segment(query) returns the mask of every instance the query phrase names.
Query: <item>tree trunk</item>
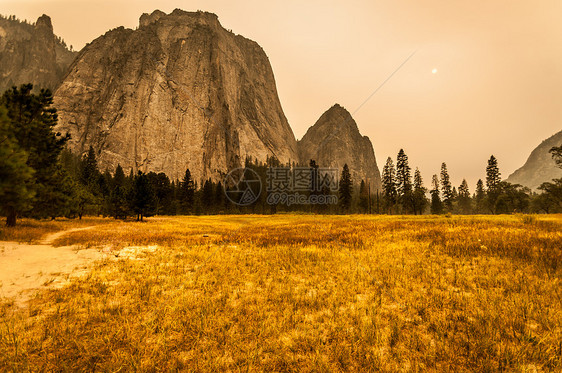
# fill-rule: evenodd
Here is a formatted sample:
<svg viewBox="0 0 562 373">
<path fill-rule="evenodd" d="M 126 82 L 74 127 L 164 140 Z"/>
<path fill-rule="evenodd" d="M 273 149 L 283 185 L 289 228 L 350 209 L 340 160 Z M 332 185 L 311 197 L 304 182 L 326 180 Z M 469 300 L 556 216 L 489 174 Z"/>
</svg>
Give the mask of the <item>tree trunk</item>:
<svg viewBox="0 0 562 373">
<path fill-rule="evenodd" d="M 6 222 L 6 226 L 11 227 L 12 227 L 16 226 L 16 222 L 17 214 L 15 209 L 9 207 Z"/>
</svg>

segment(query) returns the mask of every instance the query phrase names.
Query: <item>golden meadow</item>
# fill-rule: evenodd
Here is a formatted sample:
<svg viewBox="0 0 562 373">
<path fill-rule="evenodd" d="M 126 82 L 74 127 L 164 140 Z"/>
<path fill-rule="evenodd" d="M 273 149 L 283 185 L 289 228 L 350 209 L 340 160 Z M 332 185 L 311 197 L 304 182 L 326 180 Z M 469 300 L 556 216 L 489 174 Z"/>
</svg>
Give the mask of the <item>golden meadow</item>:
<svg viewBox="0 0 562 373">
<path fill-rule="evenodd" d="M 0 232 L 0 240 L 38 241 L 47 233 L 82 226 L 96 225 L 93 229 L 69 233 L 55 242 L 55 246 L 76 245 L 80 248 L 99 248 L 111 252 L 85 276 L 72 278 L 70 284 L 60 289 L 44 288 L 23 305 L 10 298 L 0 301 L 0 370 L 91 371 L 323 371 L 561 371 L 562 365 L 562 215 L 460 216 L 326 216 L 283 214 L 270 216 L 253 215 L 152 218 L 143 223 L 88 218 L 83 221 L 38 222 L 25 219 L 18 227 Z M 141 251 L 135 256 L 119 255 L 126 246 L 156 246 L 157 250 Z"/>
</svg>

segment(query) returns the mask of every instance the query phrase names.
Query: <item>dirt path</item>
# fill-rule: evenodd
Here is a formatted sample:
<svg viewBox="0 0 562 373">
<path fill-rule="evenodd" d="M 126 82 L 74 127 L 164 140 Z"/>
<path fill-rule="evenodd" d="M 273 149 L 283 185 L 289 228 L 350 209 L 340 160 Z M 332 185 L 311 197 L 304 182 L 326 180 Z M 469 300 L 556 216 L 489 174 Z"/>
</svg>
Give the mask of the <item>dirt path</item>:
<svg viewBox="0 0 562 373">
<path fill-rule="evenodd" d="M 52 242 L 64 235 L 76 231 L 94 228 L 92 227 L 71 229 L 47 235 L 41 243 L 36 245 L 30 244 L 21 244 L 16 242 L 0 241 L 0 297 L 15 297 L 18 302 L 25 301 L 33 293 L 33 289 L 44 287 L 59 287 L 68 282 L 70 277 L 77 276 L 86 273 L 95 260 L 103 258 L 108 255 L 97 249 L 84 249 L 78 250 L 74 247 L 53 247 Z"/>
<path fill-rule="evenodd" d="M 41 244 L 46 245 L 51 245 L 54 241 L 63 236 L 70 233 L 78 231 L 87 230 L 94 228 L 96 226 L 89 226 L 87 227 L 75 228 L 50 234 L 46 235 L 44 239 L 41 242 Z"/>
</svg>

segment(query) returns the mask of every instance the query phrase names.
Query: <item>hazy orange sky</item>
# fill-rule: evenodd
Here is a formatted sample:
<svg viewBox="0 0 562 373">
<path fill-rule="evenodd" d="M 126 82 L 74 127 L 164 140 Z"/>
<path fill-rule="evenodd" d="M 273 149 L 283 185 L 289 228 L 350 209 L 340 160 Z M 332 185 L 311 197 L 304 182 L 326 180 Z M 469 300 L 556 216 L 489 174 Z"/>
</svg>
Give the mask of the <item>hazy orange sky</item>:
<svg viewBox="0 0 562 373">
<path fill-rule="evenodd" d="M 297 138 L 301 138 L 322 113 L 337 102 L 352 112 L 362 133 L 371 137 L 380 169 L 389 155 L 395 158 L 399 148 L 404 147 L 413 167 L 420 166 L 427 187 L 443 161 L 447 163 L 454 184 L 458 186 L 464 176 L 469 181 L 471 193 L 478 178 L 483 178 L 487 160 L 492 153 L 499 159 L 502 176 L 506 177 L 523 164 L 531 151 L 543 140 L 562 129 L 562 0 L 522 1 L 518 0 L 456 1 L 451 0 L 367 1 L 239 1 L 225 0 L 187 1 L 103 0 L 0 0 L 0 13 L 34 21 L 43 13 L 50 15 L 56 33 L 77 49 L 112 28 L 120 26 L 135 28 L 140 14 L 158 9 L 168 13 L 177 7 L 191 12 L 199 9 L 216 13 L 224 27 L 258 42 L 268 54 L 275 73 L 281 103 Z M 361 108 L 355 111 L 375 89 L 414 51 L 418 51 L 392 79 Z"/>
</svg>

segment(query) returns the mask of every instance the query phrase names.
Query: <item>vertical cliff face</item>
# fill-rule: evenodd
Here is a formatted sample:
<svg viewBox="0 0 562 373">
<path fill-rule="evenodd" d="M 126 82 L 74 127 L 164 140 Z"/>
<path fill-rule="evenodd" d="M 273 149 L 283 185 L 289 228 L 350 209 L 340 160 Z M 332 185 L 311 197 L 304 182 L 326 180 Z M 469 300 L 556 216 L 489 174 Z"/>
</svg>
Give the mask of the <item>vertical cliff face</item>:
<svg viewBox="0 0 562 373">
<path fill-rule="evenodd" d="M 32 83 L 38 88 L 47 88 L 52 89 L 56 88 L 62 79 L 76 54 L 67 49 L 61 40 L 54 35 L 51 20 L 48 16 L 42 15 L 34 25 L 19 21 L 14 18 L 8 18 L 0 17 L 0 93 L 12 86 L 27 83 Z"/>
<path fill-rule="evenodd" d="M 113 169 L 118 165 L 136 170 L 164 172 L 173 178 L 180 178 L 188 167 L 197 180 L 210 177 L 218 179 L 229 169 L 242 165 L 247 156 L 263 161 L 268 156 L 275 156 L 282 162 L 297 161 L 296 140 L 281 108 L 271 67 L 267 56 L 257 43 L 223 29 L 215 15 L 211 13 L 175 11 L 167 15 L 159 11 L 141 16 L 139 28 L 135 30 L 120 28 L 109 31 L 85 47 L 70 68 L 68 74 L 55 93 L 55 102 L 59 115 L 59 131 L 72 133 L 71 147 L 78 152 L 85 152 L 91 144 L 98 154 L 102 169 L 106 167 Z"/>
<path fill-rule="evenodd" d="M 553 147 L 562 145 L 562 130 L 544 141 L 536 148 L 532 152 L 524 165 L 508 177 L 506 181 L 511 183 L 518 184 L 528 187 L 535 191 L 542 183 L 551 181 L 555 178 L 562 178 L 562 170 L 555 163 L 549 150 Z"/>
<path fill-rule="evenodd" d="M 369 181 L 373 191 L 381 188 L 381 179 L 372 144 L 368 137 L 360 134 L 356 123 L 349 112 L 344 108 L 336 104 L 322 115 L 298 143 L 299 158 L 301 163 L 306 164 L 313 158 L 321 167 L 336 167 L 341 170 L 344 164 L 348 163 L 355 185 L 362 180 Z"/>
</svg>

